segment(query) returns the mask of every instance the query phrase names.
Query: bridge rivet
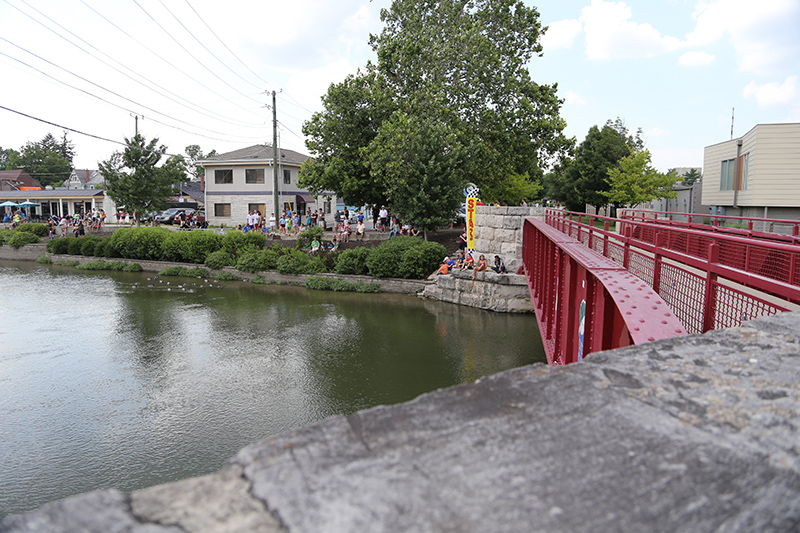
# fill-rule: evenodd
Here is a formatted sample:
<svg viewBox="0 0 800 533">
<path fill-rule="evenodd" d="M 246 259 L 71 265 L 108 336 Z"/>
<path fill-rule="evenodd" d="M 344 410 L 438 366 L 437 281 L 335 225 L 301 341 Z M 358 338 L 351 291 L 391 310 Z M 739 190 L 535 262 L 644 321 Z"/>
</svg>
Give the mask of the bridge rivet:
<svg viewBox="0 0 800 533">
<path fill-rule="evenodd" d="M 665 325 L 668 323 L 666 320 L 662 320 L 661 323 Z"/>
<path fill-rule="evenodd" d="M 638 327 L 634 327 L 634 331 L 640 331 L 640 328 Z"/>
<path fill-rule="evenodd" d="M 656 339 L 653 337 L 648 337 L 648 341 L 653 341 Z"/>
</svg>

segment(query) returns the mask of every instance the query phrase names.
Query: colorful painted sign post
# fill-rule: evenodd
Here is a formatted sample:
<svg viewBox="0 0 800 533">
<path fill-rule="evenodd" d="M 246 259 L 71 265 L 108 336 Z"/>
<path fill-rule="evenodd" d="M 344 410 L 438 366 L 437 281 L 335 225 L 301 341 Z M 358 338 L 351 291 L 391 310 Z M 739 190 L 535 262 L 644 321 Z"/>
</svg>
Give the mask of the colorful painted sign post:
<svg viewBox="0 0 800 533">
<path fill-rule="evenodd" d="M 466 197 L 466 221 L 467 247 L 470 253 L 475 250 L 475 245 L 476 208 L 478 204 L 478 198 L 479 188 L 470 182 L 464 190 L 464 193 Z"/>
</svg>

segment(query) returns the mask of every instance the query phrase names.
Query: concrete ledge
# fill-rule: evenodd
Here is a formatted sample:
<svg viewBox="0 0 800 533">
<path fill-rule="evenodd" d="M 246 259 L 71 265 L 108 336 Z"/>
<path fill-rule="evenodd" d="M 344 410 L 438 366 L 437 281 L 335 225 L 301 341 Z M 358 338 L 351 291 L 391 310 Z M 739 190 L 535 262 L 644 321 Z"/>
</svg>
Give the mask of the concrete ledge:
<svg viewBox="0 0 800 533">
<path fill-rule="evenodd" d="M 218 474 L 147 489 L 126 497 L 112 490 L 93 493 L 50 504 L 32 513 L 7 518 L 0 526 L 1 531 L 247 531 L 259 525 L 264 531 L 284 530 L 292 532 L 513 531 L 584 532 L 607 531 L 797 531 L 800 520 L 800 314 L 788 313 L 751 322 L 738 328 L 667 340 L 591 355 L 582 363 L 565 367 L 529 366 L 485 378 L 478 382 L 429 393 L 409 402 L 338 417 L 246 447 Z"/>
</svg>

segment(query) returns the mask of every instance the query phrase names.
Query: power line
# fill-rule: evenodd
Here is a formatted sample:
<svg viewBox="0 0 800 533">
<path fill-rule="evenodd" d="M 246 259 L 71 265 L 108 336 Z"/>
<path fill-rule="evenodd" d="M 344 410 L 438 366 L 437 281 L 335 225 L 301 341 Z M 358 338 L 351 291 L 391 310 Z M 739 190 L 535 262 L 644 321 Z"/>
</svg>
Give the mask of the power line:
<svg viewBox="0 0 800 533">
<path fill-rule="evenodd" d="M 219 76 L 198 59 L 190 52 L 167 30 L 136 0 L 133 0 L 136 5 L 165 33 L 182 49 L 203 68 L 220 81 L 241 95 L 260 104 L 263 103 L 240 91 Z"/>
<path fill-rule="evenodd" d="M 180 97 L 181 96 L 165 88 L 142 75 L 134 71 L 113 58 L 84 39 L 74 33 L 26 2 L 25 0 L 19 0 L 23 3 L 68 33 L 123 67 L 134 74 L 166 92 L 180 98 L 180 101 L 163 94 L 142 82 L 141 80 L 124 72 L 105 61 L 99 58 L 87 50 L 76 44 L 54 30 L 12 4 L 8 4 L 24 15 L 65 41 L 74 46 L 91 57 L 133 81 L 155 92 L 161 96 L 186 108 L 210 118 L 234 125 L 240 125 L 256 127 L 256 125 L 239 121 L 234 122 L 217 113 L 207 112 L 200 106 Z"/>
<path fill-rule="evenodd" d="M 128 33 L 88 4 L 87 4 L 85 0 L 80 0 L 85 6 L 126 36 L 174 69 L 193 81 L 197 81 L 191 76 L 150 48 Z M 244 107 L 236 103 L 208 87 L 204 87 L 204 88 L 224 100 L 250 113 L 258 115 L 251 110 Z"/>
<path fill-rule="evenodd" d="M 261 77 L 239 58 L 221 39 L 205 21 L 189 2 L 189 0 L 185 0 L 187 4 L 215 38 L 248 70 L 258 78 L 265 83 L 274 87 L 277 87 L 277 85 L 271 83 Z"/>
<path fill-rule="evenodd" d="M 164 4 L 163 0 L 159 0 L 161 4 L 164 8 L 186 31 L 199 44 L 213 57 L 221 64 L 231 72 L 245 82 L 260 90 L 262 89 L 261 87 L 244 78 L 238 73 L 232 69 L 229 65 L 224 62 L 209 49 L 194 33 L 190 31 L 176 15 Z"/>
<path fill-rule="evenodd" d="M 136 113 L 133 110 L 126 108 L 80 88 L 70 84 L 51 75 L 1 51 L 0 55 L 7 57 L 55 81 L 82 93 L 97 99 L 107 104 L 130 113 Z M 170 116 L 138 103 L 125 97 L 96 84 L 53 63 L 9 41 L 2 37 L 0 39 L 38 58 L 43 61 L 63 70 L 68 73 L 82 80 L 132 103 L 176 121 L 195 127 L 197 126 L 184 121 Z M 174 126 L 169 125 L 151 118 L 153 121 L 168 127 L 196 135 L 202 137 L 225 142 L 231 139 L 220 139 L 193 132 Z M 253 140 L 258 138 L 252 137 L 234 136 L 244 140 Z M 201 127 L 207 131 L 221 135 L 227 135 L 226 133 L 218 132 Z"/>
</svg>

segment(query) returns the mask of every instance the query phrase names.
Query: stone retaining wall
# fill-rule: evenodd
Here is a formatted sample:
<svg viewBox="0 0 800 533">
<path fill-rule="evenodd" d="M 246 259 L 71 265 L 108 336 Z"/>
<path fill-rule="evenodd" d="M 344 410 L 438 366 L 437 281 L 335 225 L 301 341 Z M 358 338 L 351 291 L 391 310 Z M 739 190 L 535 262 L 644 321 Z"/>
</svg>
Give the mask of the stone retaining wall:
<svg viewBox="0 0 800 533">
<path fill-rule="evenodd" d="M 478 206 L 476 213 L 476 231 L 475 254 L 484 254 L 491 265 L 495 254 L 501 256 L 510 272 L 516 272 L 522 261 L 522 231 L 524 219 L 528 217 L 539 217 L 544 215 L 544 207 L 506 207 Z"/>
<path fill-rule="evenodd" d="M 589 355 L 584 362 L 563 367 L 532 365 L 484 378 L 478 382 L 432 392 L 406 403 L 342 415 L 247 446 L 218 473 L 124 494 L 115 490 L 102 490 L 45 505 L 34 512 L 6 518 L 0 525 L 3 533 L 84 531 L 175 532 L 266 532 L 546 531 L 550 532 L 735 531 L 797 532 L 800 520 L 800 313 L 787 313 L 746 323 L 743 327 L 681 337 Z"/>
<path fill-rule="evenodd" d="M 533 305 L 525 276 L 514 274 L 497 274 L 491 271 L 477 273 L 476 280 L 472 280 L 472 272 L 454 270 L 450 275 L 437 275 L 434 283 L 426 286 L 421 295 L 427 298 L 499 312 L 522 313 L 534 312 Z"/>
</svg>

